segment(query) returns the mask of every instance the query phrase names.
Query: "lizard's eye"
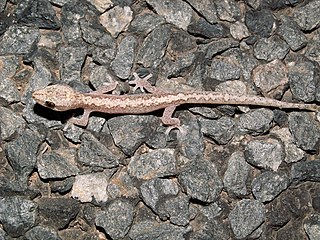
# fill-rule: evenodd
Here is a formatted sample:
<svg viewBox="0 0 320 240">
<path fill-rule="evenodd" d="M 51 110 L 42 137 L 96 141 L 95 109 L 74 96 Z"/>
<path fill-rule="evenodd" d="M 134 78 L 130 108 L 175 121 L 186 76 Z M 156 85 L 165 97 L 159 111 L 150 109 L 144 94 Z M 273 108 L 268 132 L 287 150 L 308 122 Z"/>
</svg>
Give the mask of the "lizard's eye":
<svg viewBox="0 0 320 240">
<path fill-rule="evenodd" d="M 55 106 L 55 104 L 53 102 L 49 101 L 45 101 L 45 105 L 50 108 L 54 108 Z"/>
</svg>

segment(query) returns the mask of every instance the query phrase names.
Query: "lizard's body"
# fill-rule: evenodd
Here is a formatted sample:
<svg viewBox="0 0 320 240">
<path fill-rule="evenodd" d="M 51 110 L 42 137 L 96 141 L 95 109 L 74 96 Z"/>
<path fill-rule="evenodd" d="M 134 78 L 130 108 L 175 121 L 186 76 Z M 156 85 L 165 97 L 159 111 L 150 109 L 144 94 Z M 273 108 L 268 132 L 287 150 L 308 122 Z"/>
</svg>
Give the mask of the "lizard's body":
<svg viewBox="0 0 320 240">
<path fill-rule="evenodd" d="M 233 95 L 207 91 L 187 92 L 166 92 L 156 91 L 150 94 L 117 95 L 103 94 L 114 89 L 117 84 L 113 84 L 105 89 L 90 93 L 81 93 L 74 90 L 71 87 L 63 85 L 53 85 L 34 92 L 33 97 L 37 103 L 58 111 L 63 111 L 80 108 L 84 108 L 84 113 L 81 119 L 74 118 L 70 119 L 72 123 L 83 126 L 87 125 L 88 119 L 91 112 L 99 112 L 115 114 L 138 114 L 150 112 L 160 109 L 165 109 L 163 117 L 161 119 L 164 124 L 174 127 L 178 127 L 180 123 L 178 119 L 170 117 L 177 106 L 184 104 L 217 104 L 240 105 L 250 105 L 272 107 L 288 109 L 299 109 L 313 111 L 319 111 L 319 107 L 315 104 L 293 103 L 279 101 L 274 99 L 254 96 L 247 96 Z M 144 80 L 138 78 L 135 74 L 137 80 Z M 140 81 L 140 87 L 142 87 Z"/>
</svg>

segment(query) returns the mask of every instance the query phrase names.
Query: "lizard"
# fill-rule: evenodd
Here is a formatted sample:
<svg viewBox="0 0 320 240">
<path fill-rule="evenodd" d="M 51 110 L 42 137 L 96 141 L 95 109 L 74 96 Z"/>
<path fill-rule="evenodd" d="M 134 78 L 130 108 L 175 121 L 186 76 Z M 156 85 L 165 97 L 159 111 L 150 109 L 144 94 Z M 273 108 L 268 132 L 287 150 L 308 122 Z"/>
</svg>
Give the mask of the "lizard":
<svg viewBox="0 0 320 240">
<path fill-rule="evenodd" d="M 134 73 L 134 80 L 129 82 L 129 84 L 135 84 L 133 91 L 139 88 L 144 92 L 145 88 L 150 94 L 141 93 L 143 94 L 119 95 L 105 94 L 114 90 L 117 86 L 117 82 L 104 86 L 100 89 L 89 93 L 81 93 L 66 85 L 59 84 L 48 86 L 46 88 L 34 91 L 32 97 L 38 104 L 56 111 L 64 111 L 82 108 L 84 112 L 81 118 L 72 117 L 67 122 L 82 126 L 86 126 L 88 122 L 89 117 L 92 112 L 99 112 L 113 114 L 141 114 L 156 111 L 154 110 L 165 109 L 161 119 L 162 123 L 169 126 L 166 133 L 170 132 L 174 128 L 180 129 L 180 119 L 171 117 L 176 107 L 183 104 L 210 104 L 219 105 L 223 104 L 228 105 L 249 105 L 271 107 L 283 109 L 295 109 L 306 110 L 316 112 L 320 111 L 320 106 L 313 104 L 285 102 L 270 98 L 247 95 L 234 95 L 209 91 L 175 92 L 169 92 L 163 91 L 153 86 L 147 81 L 152 75 L 150 74 L 144 78 L 140 78 L 137 73 Z"/>
</svg>

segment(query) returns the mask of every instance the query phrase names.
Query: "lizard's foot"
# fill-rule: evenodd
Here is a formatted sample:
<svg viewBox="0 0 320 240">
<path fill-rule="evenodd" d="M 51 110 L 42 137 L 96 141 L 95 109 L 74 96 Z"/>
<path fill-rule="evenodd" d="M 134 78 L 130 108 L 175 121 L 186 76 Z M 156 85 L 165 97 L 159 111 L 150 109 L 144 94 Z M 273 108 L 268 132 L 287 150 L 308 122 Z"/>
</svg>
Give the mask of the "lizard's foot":
<svg viewBox="0 0 320 240">
<path fill-rule="evenodd" d="M 165 134 L 168 136 L 170 134 L 171 130 L 176 129 L 178 129 L 180 133 L 180 134 L 185 135 L 186 133 L 184 129 L 179 125 L 173 125 L 171 126 L 170 126 L 166 129 Z"/>
<path fill-rule="evenodd" d="M 130 85 L 136 85 L 133 88 L 133 92 L 134 92 L 138 89 L 140 89 L 143 93 L 145 89 L 146 90 L 151 93 L 152 91 L 153 93 L 155 89 L 156 88 L 152 86 L 147 80 L 151 78 L 152 76 L 152 74 L 150 74 L 143 78 L 140 78 L 137 73 L 133 73 L 133 75 L 135 79 L 130 81 L 129 82 Z"/>
</svg>

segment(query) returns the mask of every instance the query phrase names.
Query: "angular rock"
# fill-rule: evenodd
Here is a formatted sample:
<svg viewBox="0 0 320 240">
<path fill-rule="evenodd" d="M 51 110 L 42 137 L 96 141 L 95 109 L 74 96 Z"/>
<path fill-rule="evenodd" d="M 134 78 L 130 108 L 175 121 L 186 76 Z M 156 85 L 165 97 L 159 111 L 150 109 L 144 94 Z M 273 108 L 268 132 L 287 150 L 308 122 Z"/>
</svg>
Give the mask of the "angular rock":
<svg viewBox="0 0 320 240">
<path fill-rule="evenodd" d="M 113 239 L 120 239 L 125 237 L 128 232 L 133 221 L 134 209 L 133 204 L 128 201 L 119 199 L 114 201 L 109 205 L 107 206 L 105 210 L 98 213 L 95 220 L 96 225 L 103 228 L 106 233 Z"/>
<path fill-rule="evenodd" d="M 31 53 L 34 49 L 33 49 L 39 40 L 40 36 L 39 29 L 38 29 L 34 27 L 23 26 L 17 25 L 16 24 L 9 27 L 2 37 L 0 41 L 0 55 L 21 54 L 27 54 Z"/>
<path fill-rule="evenodd" d="M 177 195 L 179 191 L 179 187 L 176 182 L 170 179 L 162 179 L 156 178 L 147 181 L 141 184 L 140 188 L 141 196 L 146 205 L 150 207 L 153 211 L 157 212 L 157 210 L 160 204 L 170 197 L 175 196 Z"/>
<path fill-rule="evenodd" d="M 245 150 L 245 157 L 247 162 L 254 166 L 265 169 L 270 169 L 274 171 L 278 171 L 277 170 L 284 159 L 285 155 L 284 151 L 284 147 L 281 141 L 275 138 L 268 138 L 266 139 L 262 139 L 252 140 L 246 145 Z"/>
<path fill-rule="evenodd" d="M 214 164 L 210 162 L 203 159 L 199 159 L 195 161 L 183 168 L 178 178 L 178 180 L 184 190 L 189 197 L 196 199 L 203 202 L 208 203 L 215 201 L 218 197 L 222 189 L 222 182 L 219 176 L 216 168 Z"/>
<path fill-rule="evenodd" d="M 102 144 L 92 135 L 88 133 L 84 133 L 81 137 L 81 143 L 80 147 L 78 151 L 78 161 L 84 164 L 85 165 L 93 167 L 109 168 L 113 168 L 119 165 L 119 157 L 115 155 L 112 151 L 107 148 Z"/>
<path fill-rule="evenodd" d="M 304 150 L 310 151 L 314 151 L 317 150 L 319 142 L 320 127 L 318 123 L 311 117 L 309 113 L 305 112 L 292 112 L 289 116 L 289 128 L 294 138 L 296 145 Z"/>
<path fill-rule="evenodd" d="M 228 217 L 233 231 L 237 239 L 240 239 L 248 237 L 254 231 L 265 221 L 265 209 L 263 204 L 258 201 L 254 200 L 245 199 L 238 202 L 234 209 L 232 209 Z"/>
<path fill-rule="evenodd" d="M 289 183 L 289 179 L 286 175 L 268 171 L 262 173 L 252 180 L 252 191 L 255 198 L 261 202 L 267 202 L 271 201 L 278 195 L 288 187 Z"/>
<path fill-rule="evenodd" d="M 42 155 L 38 160 L 37 165 L 37 167 L 40 177 L 44 179 L 64 178 L 68 177 L 73 176 L 79 173 L 80 171 L 76 165 L 75 156 L 75 152 L 73 151 L 66 151 L 60 152 L 54 151 Z"/>
<path fill-rule="evenodd" d="M 145 39 L 141 47 L 138 52 L 136 61 L 141 64 L 145 67 L 152 67 L 156 68 L 161 62 L 167 46 L 167 44 L 170 38 L 171 32 L 168 26 L 166 25 L 161 25 L 157 27 L 145 38 Z"/>
<path fill-rule="evenodd" d="M 319 14 L 320 16 L 320 1 L 316 0 L 316 1 L 309 2 L 305 5 L 299 8 L 295 11 L 293 15 L 295 22 L 297 22 L 303 31 L 311 31 L 319 27 L 320 23 Z"/>
<path fill-rule="evenodd" d="M 173 149 L 161 149 L 157 150 L 154 150 L 144 154 L 138 155 L 133 156 L 130 161 L 128 165 L 128 173 L 132 176 L 137 178 L 146 180 L 158 177 L 164 177 L 169 176 L 176 175 L 177 172 L 176 159 Z"/>
<path fill-rule="evenodd" d="M 168 1 L 168 0 L 163 1 L 151 0 L 147 0 L 147 3 L 151 5 L 159 15 L 164 17 L 168 23 L 171 23 L 184 30 L 186 30 L 191 20 L 192 15 L 193 11 L 191 7 L 186 3 L 182 1 L 178 0 L 172 0 Z"/>
<path fill-rule="evenodd" d="M 11 197 L 0 197 L 0 220 L 2 224 L 4 229 L 10 236 L 14 237 L 18 237 L 24 235 L 26 231 L 32 228 L 35 224 L 37 213 L 37 206 L 34 202 L 19 196 L 15 196 Z"/>
<path fill-rule="evenodd" d="M 77 201 L 73 199 L 57 198 L 42 198 L 38 200 L 39 210 L 39 214 L 42 219 L 42 224 L 46 226 L 46 225 L 52 228 L 62 229 L 66 227 L 77 215 L 80 210 L 80 205 Z"/>
<path fill-rule="evenodd" d="M 320 160 L 312 160 L 314 161 L 299 162 L 292 165 L 291 172 L 291 176 L 293 184 L 297 184 L 301 182 L 310 181 L 319 182 L 320 180 Z"/>
<path fill-rule="evenodd" d="M 259 108 L 261 109 L 254 110 L 248 113 L 244 114 L 240 116 L 239 127 L 240 125 L 240 130 L 246 133 L 249 133 L 255 136 L 266 132 L 270 129 L 274 115 L 272 111 L 273 110 L 263 108 Z"/>
<path fill-rule="evenodd" d="M 278 30 L 278 34 L 285 40 L 293 51 L 297 51 L 301 49 L 306 46 L 308 41 L 305 35 L 300 31 L 299 27 L 296 22 L 294 22 L 291 18 L 284 15 L 283 15 L 281 16 L 280 17 L 280 22 L 281 22 Z"/>
<path fill-rule="evenodd" d="M 117 76 L 122 79 L 127 79 L 130 75 L 135 55 L 137 42 L 136 38 L 133 36 L 127 36 L 121 41 L 118 47 L 118 50 L 114 60 L 112 61 L 111 66 L 112 69 Z"/>
<path fill-rule="evenodd" d="M 250 166 L 245 160 L 243 153 L 239 151 L 233 153 L 230 157 L 228 161 L 228 167 L 225 173 L 223 181 L 225 187 L 229 195 L 234 194 L 237 196 L 243 196 L 247 194 L 248 193 L 246 185 L 247 180 L 250 168 Z"/>
</svg>

